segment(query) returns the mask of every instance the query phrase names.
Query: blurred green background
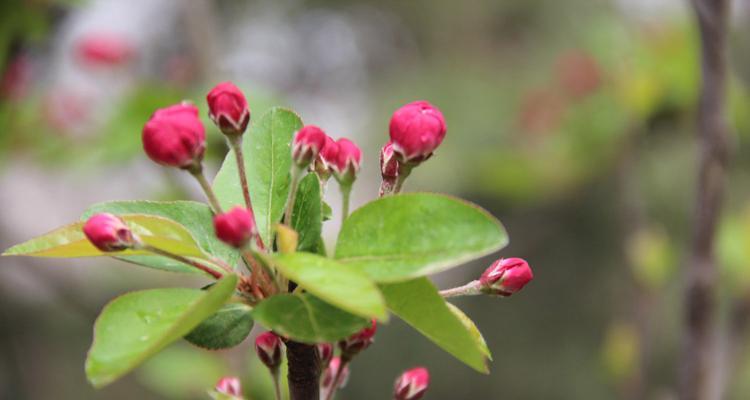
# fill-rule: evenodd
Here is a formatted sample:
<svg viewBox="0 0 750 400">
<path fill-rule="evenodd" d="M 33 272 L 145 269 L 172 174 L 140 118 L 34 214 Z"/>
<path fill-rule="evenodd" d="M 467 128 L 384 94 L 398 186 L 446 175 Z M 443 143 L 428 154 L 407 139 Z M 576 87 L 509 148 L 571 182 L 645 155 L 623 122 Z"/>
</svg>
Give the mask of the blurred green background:
<svg viewBox="0 0 750 400">
<path fill-rule="evenodd" d="M 490 376 L 479 375 L 448 356 L 397 319 L 379 329 L 373 348 L 356 359 L 341 399 L 386 399 L 399 372 L 423 364 L 433 377 L 427 399 L 674 399 L 680 339 L 682 274 L 690 233 L 696 167 L 695 114 L 699 81 L 697 31 L 688 2 L 678 0 L 370 1 L 298 0 L 264 1 L 96 0 L 2 0 L 0 8 L 0 250 L 78 218 L 86 205 L 103 200 L 202 198 L 187 177 L 152 164 L 141 152 L 140 129 L 154 109 L 188 98 L 205 111 L 204 95 L 216 83 L 230 79 L 244 89 L 256 117 L 272 105 L 292 106 L 309 123 L 320 125 L 333 137 L 349 136 L 364 149 L 364 168 L 354 190 L 355 206 L 378 195 L 378 148 L 386 141 L 389 114 L 406 102 L 424 98 L 443 109 L 449 135 L 435 156 L 413 173 L 408 189 L 453 193 L 479 203 L 503 220 L 512 242 L 500 255 L 523 257 L 534 267 L 535 280 L 522 292 L 508 299 L 470 298 L 454 302 L 476 321 L 494 355 Z M 6 258 L 0 260 L 0 399 L 200 399 L 222 374 L 239 374 L 253 399 L 271 399 L 268 377 L 251 350 L 252 339 L 230 351 L 206 352 L 183 343 L 172 347 L 122 381 L 96 392 L 85 381 L 83 365 L 97 311 L 114 295 L 141 288 L 201 283 L 184 277 L 105 260 L 41 260 Z M 750 303 L 750 98 L 747 91 L 750 80 L 750 5 L 736 0 L 732 11 L 729 104 L 734 150 L 728 195 L 719 242 L 721 272 L 718 369 L 728 400 L 750 396 L 750 357 L 746 357 Z M 475 278 L 494 259 L 488 258 L 434 277 L 440 287 L 454 286 Z M 209 172 L 215 172 L 226 150 L 221 136 L 204 116 L 209 133 Z M 336 217 L 327 226 L 328 240 L 335 240 Z M 338 200 L 335 188 L 327 193 L 334 206 Z"/>
</svg>

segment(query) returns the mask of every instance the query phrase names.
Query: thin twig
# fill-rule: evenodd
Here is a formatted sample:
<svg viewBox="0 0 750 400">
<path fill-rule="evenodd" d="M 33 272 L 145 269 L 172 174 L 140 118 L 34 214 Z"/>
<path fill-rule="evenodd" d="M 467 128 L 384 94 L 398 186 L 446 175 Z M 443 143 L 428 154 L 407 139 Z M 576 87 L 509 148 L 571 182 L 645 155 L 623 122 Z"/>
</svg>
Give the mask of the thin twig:
<svg viewBox="0 0 750 400">
<path fill-rule="evenodd" d="M 718 391 L 716 386 L 714 328 L 716 317 L 716 292 L 717 270 L 714 251 L 716 230 L 720 215 L 725 186 L 728 157 L 728 128 L 726 120 L 726 103 L 727 28 L 730 0 L 692 0 L 700 31 L 702 79 L 698 116 L 698 124 L 700 140 L 700 163 L 698 175 L 696 214 L 694 224 L 691 259 L 687 271 L 687 283 L 684 294 L 685 314 L 684 326 L 685 332 L 682 353 L 679 395 L 681 400 L 705 400 L 717 398 Z"/>
</svg>

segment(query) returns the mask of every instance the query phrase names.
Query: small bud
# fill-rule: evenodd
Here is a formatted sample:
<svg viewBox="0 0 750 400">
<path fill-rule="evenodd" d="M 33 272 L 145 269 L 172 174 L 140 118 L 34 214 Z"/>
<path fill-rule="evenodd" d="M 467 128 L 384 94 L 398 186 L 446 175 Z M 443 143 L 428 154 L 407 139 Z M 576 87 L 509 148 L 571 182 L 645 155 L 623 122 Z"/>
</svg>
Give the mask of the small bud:
<svg viewBox="0 0 750 400">
<path fill-rule="evenodd" d="M 399 157 L 401 162 L 418 163 L 430 157 L 436 148 L 440 145 L 446 134 L 446 125 L 443 115 L 439 109 L 425 101 L 415 101 L 400 108 L 394 112 L 389 125 L 390 136 L 394 151 Z"/>
<path fill-rule="evenodd" d="M 399 163 L 394 153 L 393 148 L 392 142 L 389 142 L 385 144 L 381 150 L 380 157 L 381 172 L 383 179 L 393 179 L 398 177 Z"/>
<path fill-rule="evenodd" d="M 348 380 L 349 374 L 349 367 L 345 364 L 340 374 L 338 372 L 342 365 L 342 359 L 339 357 L 333 357 L 327 367 L 323 372 L 321 380 L 321 387 L 325 393 L 345 386 Z M 334 388 L 334 381 L 338 374 L 338 382 Z"/>
<path fill-rule="evenodd" d="M 209 108 L 209 116 L 211 119 L 225 135 L 240 135 L 244 133 L 250 120 L 250 111 L 244 94 L 232 82 L 223 82 L 214 87 L 207 95 L 207 101 Z"/>
<path fill-rule="evenodd" d="M 98 67 L 107 67 L 125 64 L 133 58 L 136 52 L 130 40 L 125 36 L 109 32 L 89 32 L 87 35 L 80 38 L 75 45 L 78 60 L 87 66 Z"/>
<path fill-rule="evenodd" d="M 325 142 L 313 164 L 312 168 L 322 182 L 325 183 L 329 179 L 332 172 L 330 166 L 335 160 L 336 156 L 338 153 L 338 147 L 335 141 L 326 135 Z"/>
<path fill-rule="evenodd" d="M 422 367 L 418 367 L 404 372 L 395 382 L 394 395 L 394 400 L 417 400 L 422 398 L 428 387 L 429 383 L 429 373 L 427 369 Z"/>
<path fill-rule="evenodd" d="M 219 380 L 215 387 L 215 390 L 220 393 L 231 396 L 241 396 L 241 384 L 239 378 L 231 376 L 227 376 L 229 377 L 224 377 Z"/>
<path fill-rule="evenodd" d="M 143 129 L 142 136 L 144 150 L 151 159 L 159 164 L 187 169 L 200 164 L 205 150 L 205 130 L 198 116 L 198 110 L 194 105 L 183 103 L 157 110 L 145 125 Z"/>
<path fill-rule="evenodd" d="M 121 251 L 133 247 L 136 243 L 135 237 L 129 228 L 123 220 L 116 216 L 108 213 L 100 213 L 94 215 L 88 219 L 83 227 L 83 232 L 91 243 L 100 250 L 107 252 Z"/>
<path fill-rule="evenodd" d="M 361 151 L 357 145 L 351 141 L 345 138 L 340 138 L 336 143 L 336 153 L 333 161 L 329 163 L 329 167 L 340 184 L 349 185 L 355 180 L 360 168 L 361 156 Z M 332 153 L 334 150 L 326 150 Z M 326 161 L 330 156 L 326 155 Z"/>
<path fill-rule="evenodd" d="M 343 355 L 349 358 L 364 350 L 372 344 L 374 340 L 374 336 L 377 328 L 376 322 L 373 318 L 369 327 L 365 328 L 346 339 L 339 342 L 339 346 Z"/>
<path fill-rule="evenodd" d="M 480 287 L 483 293 L 494 295 L 508 296 L 520 290 L 529 282 L 533 279 L 533 274 L 531 268 L 525 260 L 518 258 L 509 258 L 496 260 L 491 266 L 484 271 L 480 278 Z"/>
<path fill-rule="evenodd" d="M 333 357 L 334 352 L 334 348 L 332 344 L 328 343 L 321 343 L 317 345 L 317 349 L 320 361 L 321 367 L 326 368 L 329 364 Z"/>
<path fill-rule="evenodd" d="M 274 333 L 269 331 L 259 335 L 255 341 L 255 346 L 256 352 L 259 358 L 269 369 L 274 370 L 281 364 L 281 339 Z"/>
<path fill-rule="evenodd" d="M 257 229 L 254 221 L 254 217 L 252 211 L 238 206 L 228 212 L 223 214 L 219 214 L 214 217 L 214 226 L 217 237 L 224 242 L 236 248 L 243 248 L 249 243 L 250 239 L 257 235 Z"/>
<path fill-rule="evenodd" d="M 293 141 L 292 158 L 296 165 L 300 168 L 306 168 L 311 162 L 317 158 L 320 152 L 326 144 L 328 136 L 318 127 L 313 125 L 306 125 L 299 130 L 296 134 Z"/>
</svg>

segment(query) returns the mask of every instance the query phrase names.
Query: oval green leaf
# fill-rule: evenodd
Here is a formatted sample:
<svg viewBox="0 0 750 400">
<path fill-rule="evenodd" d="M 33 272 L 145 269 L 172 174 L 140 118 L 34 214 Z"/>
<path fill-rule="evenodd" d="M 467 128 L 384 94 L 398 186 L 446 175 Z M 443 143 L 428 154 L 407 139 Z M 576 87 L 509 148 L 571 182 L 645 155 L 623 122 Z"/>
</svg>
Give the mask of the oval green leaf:
<svg viewBox="0 0 750 400">
<path fill-rule="evenodd" d="M 197 346 L 211 350 L 225 349 L 239 345 L 249 334 L 253 326 L 253 320 L 251 314 L 252 308 L 246 304 L 238 303 L 227 304 L 205 320 L 188 334 L 184 337 L 187 341 Z"/>
<path fill-rule="evenodd" d="M 297 253 L 273 255 L 270 259 L 272 264 L 285 276 L 307 291 L 332 305 L 359 316 L 387 320 L 387 312 L 384 301 L 379 289 L 366 275 L 361 272 L 339 263 L 334 260 L 310 253 L 297 252 Z"/>
<path fill-rule="evenodd" d="M 369 203 L 352 213 L 345 221 L 339 235 L 334 257 L 345 264 L 362 270 L 377 282 L 397 282 L 442 271 L 499 250 L 509 243 L 506 231 L 498 220 L 481 208 L 468 202 L 444 195 L 424 193 L 415 193 L 385 197 Z"/>
<path fill-rule="evenodd" d="M 351 314 L 335 307 L 309 294 L 281 294 L 270 297 L 259 304 L 253 309 L 253 318 L 264 327 L 277 333 L 303 343 L 312 343 L 333 342 L 349 336 L 368 325 L 368 320 Z"/>
<path fill-rule="evenodd" d="M 485 346 L 476 339 L 476 332 L 466 322 L 453 311 L 441 296 L 433 284 L 426 278 L 418 278 L 411 281 L 380 285 L 389 309 L 396 315 L 444 350 L 475 370 L 484 373 L 488 373 L 487 360 L 489 353 Z"/>
<path fill-rule="evenodd" d="M 176 288 L 144 290 L 126 294 L 115 299 L 103 309 L 94 326 L 94 340 L 86 361 L 86 375 L 93 386 L 100 388 L 114 381 L 171 343 L 183 337 L 220 308 L 234 292 L 237 281 L 236 275 L 230 275 L 220 280 L 208 290 Z"/>
<path fill-rule="evenodd" d="M 318 246 L 322 228 L 322 207 L 319 180 L 315 174 L 309 174 L 300 181 L 292 215 L 292 228 L 299 234 L 297 251 L 301 251 L 314 253 L 318 251 Z"/>
<path fill-rule="evenodd" d="M 447 302 L 445 303 L 451 311 L 456 315 L 463 324 L 466 329 L 472 336 L 475 340 L 478 347 L 482 350 L 484 355 L 491 361 L 492 359 L 491 353 L 482 334 L 481 333 L 474 322 L 460 309 L 456 306 L 451 303 Z"/>
<path fill-rule="evenodd" d="M 290 188 L 290 170 L 292 165 L 290 144 L 294 133 L 302 127 L 302 122 L 296 114 L 289 110 L 278 108 L 273 108 L 261 117 L 250 129 L 244 138 L 242 146 L 250 194 L 259 233 L 265 244 L 271 243 L 272 226 L 281 220 Z M 223 208 L 227 209 L 239 205 L 245 206 L 238 175 L 237 164 L 234 153 L 229 151 L 213 183 L 213 188 Z"/>
</svg>

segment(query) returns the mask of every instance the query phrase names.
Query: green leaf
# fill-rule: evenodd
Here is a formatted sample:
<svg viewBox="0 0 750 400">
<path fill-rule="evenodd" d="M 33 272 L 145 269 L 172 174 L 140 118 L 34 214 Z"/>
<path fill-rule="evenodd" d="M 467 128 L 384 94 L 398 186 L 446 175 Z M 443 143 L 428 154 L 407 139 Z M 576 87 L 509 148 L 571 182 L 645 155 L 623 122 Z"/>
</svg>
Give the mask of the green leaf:
<svg viewBox="0 0 750 400">
<path fill-rule="evenodd" d="M 397 282 L 442 271 L 496 251 L 504 247 L 508 242 L 507 234 L 498 220 L 480 207 L 462 200 L 443 195 L 423 193 L 416 193 L 385 197 L 369 203 L 352 213 L 345 221 L 339 235 L 334 257 L 343 263 L 364 271 L 377 282 Z"/>
<path fill-rule="evenodd" d="M 449 308 L 459 319 L 463 324 L 467 331 L 471 334 L 478 346 L 482 351 L 485 356 L 490 360 L 492 360 L 491 352 L 490 351 L 483 336 L 473 321 L 460 309 L 456 306 L 451 303 L 447 302 L 445 303 Z"/>
<path fill-rule="evenodd" d="M 57 229 L 51 232 L 13 247 L 5 252 L 4 256 L 19 255 L 42 257 L 60 257 L 69 258 L 73 257 L 114 256 L 123 257 L 136 256 L 140 257 L 151 254 L 141 250 L 127 250 L 119 252 L 102 252 L 91 244 L 85 236 L 82 230 L 84 222 L 78 222 Z M 205 254 L 187 229 L 173 220 L 153 215 L 137 214 L 127 214 L 120 216 L 143 242 L 167 251 L 188 257 L 210 261 L 210 257 Z M 179 263 L 164 263 L 153 266 L 176 271 L 187 272 L 201 272 L 189 266 Z"/>
<path fill-rule="evenodd" d="M 380 285 L 388 306 L 391 311 L 437 345 L 458 359 L 479 372 L 488 373 L 487 361 L 488 353 L 486 346 L 482 346 L 470 328 L 465 323 L 448 305 L 431 282 L 426 278 L 420 278 L 405 282 Z"/>
<path fill-rule="evenodd" d="M 309 174 L 300 181 L 292 215 L 292 228 L 299 234 L 298 243 L 298 251 L 315 252 L 317 249 L 322 227 L 321 205 L 320 184 L 315 174 Z"/>
<path fill-rule="evenodd" d="M 184 337 L 187 341 L 197 346 L 212 350 L 231 348 L 241 343 L 249 334 L 253 326 L 253 322 L 251 314 L 252 308 L 246 304 L 238 303 L 227 304 L 205 320 L 188 334 Z"/>
<path fill-rule="evenodd" d="M 291 162 L 291 141 L 294 133 L 301 128 L 302 123 L 299 117 L 291 111 L 279 108 L 273 108 L 259 119 L 245 136 L 243 142 L 243 152 L 250 194 L 254 213 L 260 236 L 266 244 L 271 243 L 272 226 L 282 218 L 289 191 Z M 235 206 L 244 204 L 234 153 L 230 151 L 214 181 L 213 188 L 223 208 L 228 209 Z"/>
<path fill-rule="evenodd" d="M 93 205 L 83 213 L 82 220 L 88 219 L 91 215 L 101 212 L 107 212 L 117 215 L 137 213 L 141 214 L 154 215 L 168 218 L 182 225 L 190 232 L 204 252 L 224 261 L 230 265 L 236 265 L 240 255 L 231 247 L 218 240 L 213 229 L 213 213 L 207 204 L 191 201 L 171 201 L 167 202 L 147 201 L 112 201 Z M 116 257 L 126 261 L 161 269 L 184 272 L 196 272 L 196 269 L 164 257 L 147 255 L 145 256 L 138 256 Z"/>
<path fill-rule="evenodd" d="M 370 322 L 366 319 L 361 318 L 334 307 L 309 294 L 281 294 L 270 297 L 256 306 L 253 311 L 254 319 L 268 329 L 301 342 L 312 343 L 333 342 L 349 336 L 364 328 Z"/>
<path fill-rule="evenodd" d="M 89 380 L 95 387 L 100 388 L 114 381 L 171 343 L 181 338 L 192 330 L 221 307 L 233 293 L 237 282 L 237 275 L 230 275 L 219 281 L 208 290 L 186 289 L 182 288 L 156 289 L 133 292 L 116 298 L 103 309 L 94 326 L 94 340 L 86 361 L 86 373 Z"/>
<path fill-rule="evenodd" d="M 322 204 L 322 219 L 323 221 L 327 221 L 331 219 L 333 214 L 333 211 L 331 206 L 327 203 L 323 201 Z"/>
<path fill-rule="evenodd" d="M 329 303 L 353 314 L 365 317 L 375 317 L 382 320 L 387 319 L 387 312 L 383 298 L 377 286 L 364 274 L 356 270 L 343 265 L 331 259 L 308 253 L 298 252 L 294 253 L 273 255 L 271 259 L 273 265 L 285 276 L 312 294 Z"/>
</svg>

